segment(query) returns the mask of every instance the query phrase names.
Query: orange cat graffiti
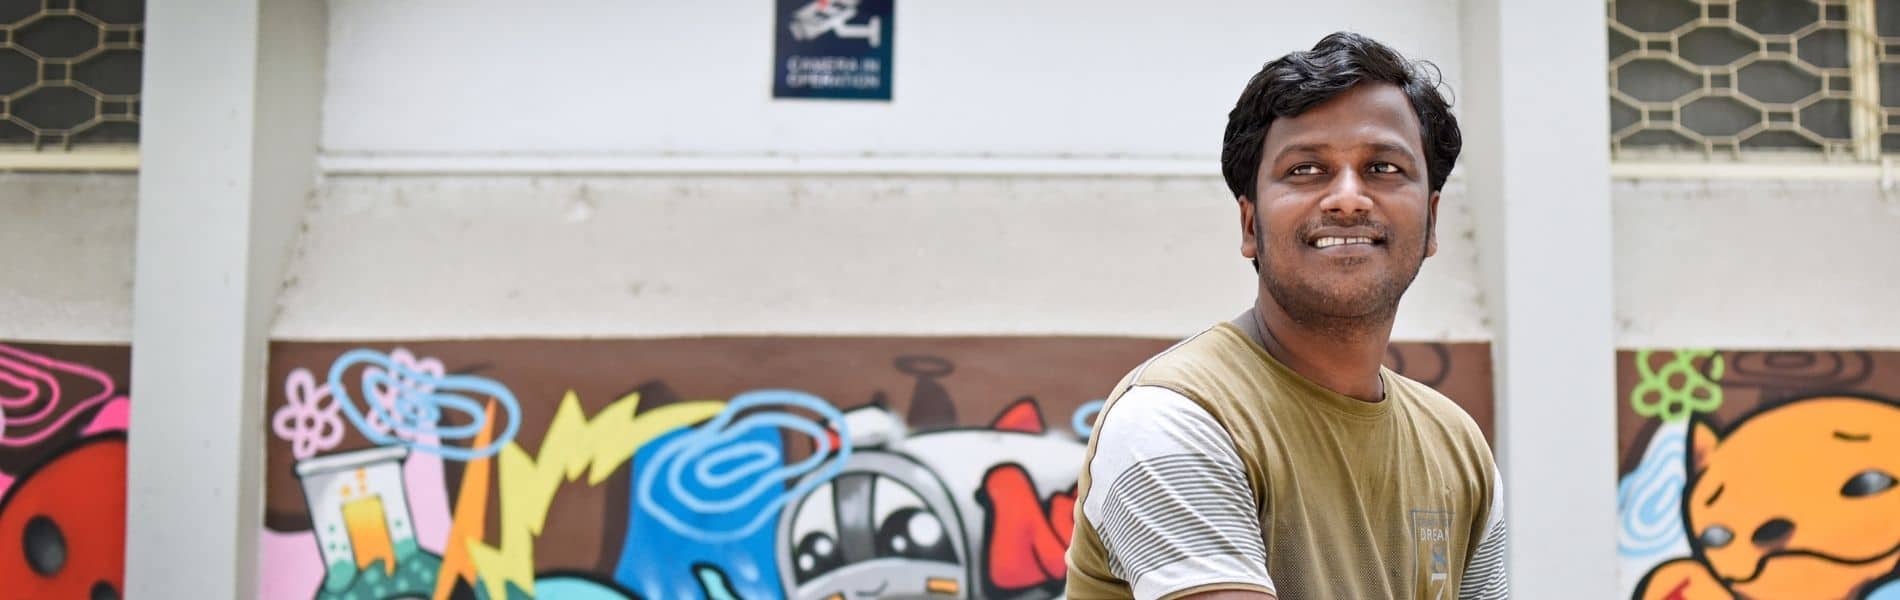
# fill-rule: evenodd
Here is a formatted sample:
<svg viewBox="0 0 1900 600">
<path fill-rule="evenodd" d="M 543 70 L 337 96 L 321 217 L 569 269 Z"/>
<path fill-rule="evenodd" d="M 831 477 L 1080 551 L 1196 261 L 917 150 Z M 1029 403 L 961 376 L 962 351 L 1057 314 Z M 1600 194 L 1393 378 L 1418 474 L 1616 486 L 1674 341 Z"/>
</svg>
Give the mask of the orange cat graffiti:
<svg viewBox="0 0 1900 600">
<path fill-rule="evenodd" d="M 1833 396 L 1804 399 L 1779 406 L 1744 420 L 1722 437 L 1704 421 L 1693 423 L 1688 458 L 1690 479 L 1683 497 L 1683 514 L 1694 556 L 1665 563 L 1651 571 L 1638 588 L 1638 598 L 1692 600 L 1716 598 L 1830 599 L 1863 597 L 1900 565 L 1900 491 L 1893 490 L 1900 470 L 1900 407 L 1865 398 Z"/>
</svg>

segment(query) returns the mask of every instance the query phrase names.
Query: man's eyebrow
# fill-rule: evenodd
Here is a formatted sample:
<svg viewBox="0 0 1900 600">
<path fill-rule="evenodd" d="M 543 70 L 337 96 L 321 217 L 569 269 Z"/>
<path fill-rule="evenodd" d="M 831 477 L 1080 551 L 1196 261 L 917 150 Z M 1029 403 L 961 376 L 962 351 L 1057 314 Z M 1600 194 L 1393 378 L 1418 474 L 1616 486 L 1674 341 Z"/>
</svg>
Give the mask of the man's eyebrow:
<svg viewBox="0 0 1900 600">
<path fill-rule="evenodd" d="M 1323 142 L 1306 142 L 1291 144 L 1281 149 L 1275 156 L 1283 156 L 1298 153 L 1320 154 L 1332 149 L 1333 145 Z M 1397 154 L 1416 159 L 1416 155 L 1410 147 L 1403 144 L 1391 142 L 1371 142 L 1364 145 L 1376 153 Z"/>
<path fill-rule="evenodd" d="M 1401 144 L 1386 142 L 1374 142 L 1367 145 L 1377 152 L 1401 154 L 1410 157 L 1415 155 L 1410 147 Z"/>
<path fill-rule="evenodd" d="M 1322 153 L 1331 148 L 1330 144 L 1319 142 L 1310 142 L 1308 143 L 1300 143 L 1289 145 L 1276 154 L 1276 156 L 1281 156 L 1294 153 Z"/>
</svg>

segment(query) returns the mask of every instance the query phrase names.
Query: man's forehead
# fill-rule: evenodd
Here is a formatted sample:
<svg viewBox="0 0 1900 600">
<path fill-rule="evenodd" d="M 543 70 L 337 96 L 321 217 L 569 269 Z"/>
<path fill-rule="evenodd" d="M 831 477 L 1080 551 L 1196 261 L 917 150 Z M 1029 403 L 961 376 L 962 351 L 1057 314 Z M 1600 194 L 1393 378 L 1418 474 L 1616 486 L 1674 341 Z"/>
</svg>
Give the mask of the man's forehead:
<svg viewBox="0 0 1900 600">
<path fill-rule="evenodd" d="M 1397 86 L 1385 83 L 1368 83 L 1356 86 L 1293 117 L 1281 117 L 1271 122 L 1263 143 L 1269 153 L 1296 146 L 1302 149 L 1330 149 L 1387 146 L 1394 146 L 1418 153 L 1422 144 L 1419 122 L 1409 100 Z"/>
</svg>

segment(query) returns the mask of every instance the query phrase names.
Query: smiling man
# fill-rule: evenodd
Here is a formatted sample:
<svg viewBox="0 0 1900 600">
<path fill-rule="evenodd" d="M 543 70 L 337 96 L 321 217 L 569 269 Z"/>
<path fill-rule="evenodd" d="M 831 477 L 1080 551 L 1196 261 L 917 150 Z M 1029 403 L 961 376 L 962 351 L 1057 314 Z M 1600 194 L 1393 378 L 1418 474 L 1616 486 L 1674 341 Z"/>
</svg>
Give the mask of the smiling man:
<svg viewBox="0 0 1900 600">
<path fill-rule="evenodd" d="M 1381 366 L 1400 298 L 1436 247 L 1435 224 L 1440 192 L 1461 149 L 1460 130 L 1430 71 L 1370 38 L 1343 32 L 1267 64 L 1247 85 L 1229 116 L 1222 156 L 1223 174 L 1239 205 L 1240 255 L 1253 260 L 1259 286 L 1253 308 L 1153 356 L 1118 384 L 1101 414 L 1081 478 L 1066 595 L 1073 599 L 1118 598 L 1505 598 L 1508 594 L 1504 563 L 1505 533 L 1496 467 L 1482 434 L 1468 415 L 1443 395 Z"/>
</svg>

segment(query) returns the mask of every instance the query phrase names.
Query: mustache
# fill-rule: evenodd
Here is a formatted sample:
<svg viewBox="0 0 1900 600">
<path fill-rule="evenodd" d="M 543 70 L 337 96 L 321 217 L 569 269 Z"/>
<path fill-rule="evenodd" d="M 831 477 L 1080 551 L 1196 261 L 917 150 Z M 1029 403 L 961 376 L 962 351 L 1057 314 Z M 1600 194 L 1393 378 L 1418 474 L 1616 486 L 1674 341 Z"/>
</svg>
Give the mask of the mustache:
<svg viewBox="0 0 1900 600">
<path fill-rule="evenodd" d="M 1376 220 L 1368 215 L 1343 216 L 1323 213 L 1318 221 L 1305 223 L 1296 229 L 1295 239 L 1302 240 L 1310 239 L 1315 230 L 1323 228 L 1361 228 L 1375 230 L 1382 239 L 1391 240 L 1393 236 L 1390 227 L 1384 223 Z"/>
</svg>

